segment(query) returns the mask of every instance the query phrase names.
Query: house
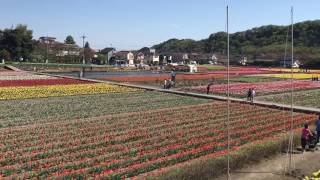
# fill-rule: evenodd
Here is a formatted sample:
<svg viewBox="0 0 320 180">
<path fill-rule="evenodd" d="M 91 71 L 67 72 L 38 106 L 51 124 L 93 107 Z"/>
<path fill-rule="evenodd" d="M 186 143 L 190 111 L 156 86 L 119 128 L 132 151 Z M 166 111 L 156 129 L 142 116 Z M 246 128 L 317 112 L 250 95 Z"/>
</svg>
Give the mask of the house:
<svg viewBox="0 0 320 180">
<path fill-rule="evenodd" d="M 43 36 L 39 38 L 39 42 L 43 44 L 52 44 L 56 42 L 56 38 L 54 37 L 45 37 Z"/>
<path fill-rule="evenodd" d="M 145 64 L 144 63 L 145 56 L 143 52 L 138 52 L 137 56 L 136 54 L 137 63 L 141 64 Z"/>
<path fill-rule="evenodd" d="M 280 60 L 280 67 L 291 68 L 291 67 L 294 68 L 299 68 L 301 64 L 299 60 L 297 59 L 293 59 L 293 62 L 291 58 L 285 58 L 287 59 Z"/>
<path fill-rule="evenodd" d="M 48 54 L 53 54 L 58 57 L 63 57 L 69 55 L 75 56 L 79 56 L 80 54 L 81 48 L 75 44 L 67 44 L 56 41 L 56 38 L 54 37 L 40 37 L 38 41 L 41 49 L 45 50 Z"/>
<path fill-rule="evenodd" d="M 127 55 L 127 59 L 129 62 L 129 66 L 134 66 L 134 61 L 135 57 L 133 53 L 130 51 Z"/>
<path fill-rule="evenodd" d="M 153 62 L 155 54 L 155 49 L 151 49 L 147 47 L 144 47 L 137 51 L 136 57 L 136 61 L 137 63 L 148 64 L 153 64 Z"/>
<path fill-rule="evenodd" d="M 173 53 L 169 52 L 167 53 L 161 53 L 160 56 L 160 63 L 165 63 L 163 64 L 170 63 L 180 63 L 184 62 L 183 55 L 184 57 L 185 53 Z"/>
<path fill-rule="evenodd" d="M 116 51 L 118 52 L 114 52 L 112 56 L 109 60 L 108 64 L 112 65 L 116 65 L 120 63 L 121 64 L 127 64 L 128 62 L 127 56 L 130 51 Z"/>
<path fill-rule="evenodd" d="M 107 64 L 110 64 L 110 60 L 113 56 L 114 52 L 115 54 L 116 49 L 112 47 L 108 47 L 103 49 L 99 52 L 102 54 L 107 56 L 105 57 L 107 57 L 105 62 L 103 63 Z"/>
</svg>

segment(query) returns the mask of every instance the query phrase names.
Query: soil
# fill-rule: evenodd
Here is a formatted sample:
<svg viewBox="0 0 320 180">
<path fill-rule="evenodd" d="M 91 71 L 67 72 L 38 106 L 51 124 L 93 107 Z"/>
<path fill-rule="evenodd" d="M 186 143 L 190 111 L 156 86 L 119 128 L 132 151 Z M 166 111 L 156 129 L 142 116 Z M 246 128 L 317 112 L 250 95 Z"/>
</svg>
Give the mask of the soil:
<svg viewBox="0 0 320 180">
<path fill-rule="evenodd" d="M 306 175 L 310 176 L 314 172 L 320 169 L 320 147 L 318 144 L 317 149 L 319 150 L 311 151 L 306 151 L 303 153 L 297 150 L 292 156 L 292 168 L 291 175 L 284 175 L 284 167 L 288 167 L 288 160 L 289 158 L 287 154 L 280 154 L 275 156 L 268 159 L 264 159 L 258 163 L 249 165 L 241 169 L 235 171 L 231 171 L 231 179 L 242 180 L 291 180 L 302 179 Z M 224 180 L 228 178 L 225 176 L 221 176 L 221 177 L 215 179 Z"/>
</svg>

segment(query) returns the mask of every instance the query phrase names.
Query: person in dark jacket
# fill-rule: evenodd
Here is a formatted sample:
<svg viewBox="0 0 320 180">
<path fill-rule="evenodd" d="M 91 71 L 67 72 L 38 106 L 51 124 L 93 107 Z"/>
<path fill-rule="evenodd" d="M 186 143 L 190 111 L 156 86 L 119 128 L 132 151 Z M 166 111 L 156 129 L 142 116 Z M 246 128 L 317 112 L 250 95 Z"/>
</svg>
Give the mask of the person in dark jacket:
<svg viewBox="0 0 320 180">
<path fill-rule="evenodd" d="M 210 87 L 215 83 L 209 83 L 207 86 L 207 93 L 208 95 L 210 91 Z"/>
<path fill-rule="evenodd" d="M 252 95 L 252 89 L 250 87 L 247 93 L 247 101 L 251 101 Z"/>
</svg>

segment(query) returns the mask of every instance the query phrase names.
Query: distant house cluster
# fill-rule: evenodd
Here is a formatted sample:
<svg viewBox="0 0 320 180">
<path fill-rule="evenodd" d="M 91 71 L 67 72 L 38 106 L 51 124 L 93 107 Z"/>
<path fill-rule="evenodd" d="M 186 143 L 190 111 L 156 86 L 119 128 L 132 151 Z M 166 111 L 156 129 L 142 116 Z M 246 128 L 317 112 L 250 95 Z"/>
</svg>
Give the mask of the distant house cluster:
<svg viewBox="0 0 320 180">
<path fill-rule="evenodd" d="M 164 52 L 158 53 L 155 49 L 151 49 L 146 47 L 136 51 L 137 50 L 127 51 L 117 51 L 113 48 L 107 48 L 101 51 L 102 52 L 108 55 L 108 64 L 114 65 L 117 64 L 121 65 L 124 64 L 131 66 L 136 65 L 140 65 L 144 64 L 149 65 L 159 65 L 173 63 L 182 64 L 186 64 L 192 61 L 196 62 L 198 64 L 206 64 L 208 63 L 213 64 L 217 64 L 218 58 L 213 54 L 188 53 L 177 53 L 167 52 L 169 53 Z"/>
<path fill-rule="evenodd" d="M 58 42 L 55 37 L 40 37 L 39 39 L 39 43 L 42 48 L 42 49 L 46 49 L 50 54 L 54 54 L 61 57 L 69 55 L 80 55 L 81 48 L 75 44 L 69 44 Z"/>
<path fill-rule="evenodd" d="M 190 62 L 197 64 L 217 64 L 218 58 L 215 54 L 193 53 L 185 53 L 163 52 L 156 52 L 156 50 L 151 48 L 145 47 L 139 50 L 128 50 L 116 51 L 116 49 L 112 47 L 108 47 L 101 50 L 97 50 L 89 49 L 85 50 L 86 57 L 86 61 L 87 63 L 102 64 L 130 66 L 158 65 L 163 65 L 172 63 L 175 64 L 190 64 Z M 40 46 L 42 50 L 46 54 L 54 55 L 55 57 L 76 56 L 82 56 L 83 52 L 83 48 L 75 44 L 68 44 L 57 41 L 55 37 L 40 37 L 38 41 Z M 89 61 L 87 58 L 90 55 Z"/>
</svg>

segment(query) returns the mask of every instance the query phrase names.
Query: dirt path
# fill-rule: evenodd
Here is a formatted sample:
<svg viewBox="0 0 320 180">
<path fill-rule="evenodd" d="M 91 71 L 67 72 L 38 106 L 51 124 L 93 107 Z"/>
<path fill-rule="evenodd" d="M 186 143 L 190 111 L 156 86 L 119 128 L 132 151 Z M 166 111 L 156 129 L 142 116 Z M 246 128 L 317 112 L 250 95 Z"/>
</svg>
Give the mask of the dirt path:
<svg viewBox="0 0 320 180">
<path fill-rule="evenodd" d="M 278 155 L 269 159 L 265 159 L 261 162 L 257 164 L 247 166 L 239 170 L 235 171 L 231 173 L 231 179 L 238 180 L 291 180 L 302 179 L 303 175 L 309 175 L 313 172 L 320 169 L 320 150 L 317 150 L 313 152 L 305 152 L 302 154 L 293 154 L 292 159 L 293 168 L 295 169 L 296 175 L 298 177 L 293 177 L 283 176 L 283 170 L 285 165 L 288 161 L 288 156 L 285 154 Z M 226 180 L 226 175 L 221 177 L 217 178 L 217 180 Z M 320 149 L 319 144 L 317 149 Z"/>
</svg>

